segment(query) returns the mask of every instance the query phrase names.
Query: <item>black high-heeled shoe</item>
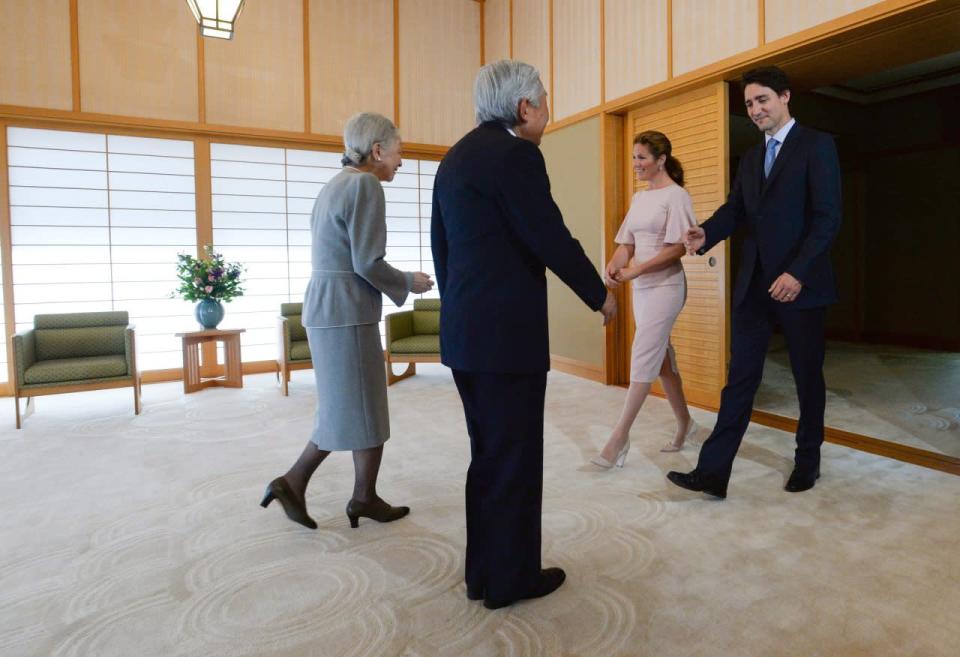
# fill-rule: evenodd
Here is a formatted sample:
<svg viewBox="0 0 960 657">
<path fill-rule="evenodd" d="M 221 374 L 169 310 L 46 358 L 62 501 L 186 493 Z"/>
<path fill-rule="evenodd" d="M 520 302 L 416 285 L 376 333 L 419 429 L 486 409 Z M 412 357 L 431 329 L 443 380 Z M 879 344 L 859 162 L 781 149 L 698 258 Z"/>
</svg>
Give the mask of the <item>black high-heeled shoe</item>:
<svg viewBox="0 0 960 657">
<path fill-rule="evenodd" d="M 346 509 L 346 514 L 350 522 L 351 528 L 357 528 L 359 517 L 366 517 L 382 523 L 395 521 L 407 515 L 410 511 L 409 507 L 403 506 L 394 507 L 382 500 L 378 500 L 372 503 L 367 503 L 352 499 L 348 503 Z"/>
<path fill-rule="evenodd" d="M 268 484 L 263 498 L 260 504 L 264 509 L 275 499 L 279 500 L 285 513 L 289 519 L 310 529 L 317 529 L 317 524 L 307 513 L 305 503 L 298 500 L 283 477 L 278 477 Z"/>
</svg>

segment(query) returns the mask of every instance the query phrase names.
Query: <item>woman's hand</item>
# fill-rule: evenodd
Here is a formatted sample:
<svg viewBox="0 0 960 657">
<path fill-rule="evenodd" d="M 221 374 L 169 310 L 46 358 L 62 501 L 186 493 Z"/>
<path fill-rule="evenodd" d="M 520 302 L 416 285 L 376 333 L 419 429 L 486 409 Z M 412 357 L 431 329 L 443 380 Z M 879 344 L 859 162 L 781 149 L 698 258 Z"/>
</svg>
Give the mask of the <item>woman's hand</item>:
<svg viewBox="0 0 960 657">
<path fill-rule="evenodd" d="M 638 277 L 641 272 L 639 267 L 625 267 L 617 270 L 614 276 L 615 279 L 620 282 L 625 282 Z"/>
<path fill-rule="evenodd" d="M 620 281 L 616 279 L 617 274 L 619 270 L 612 260 L 608 263 L 604 272 L 604 282 L 607 287 L 611 289 L 615 289 L 620 286 Z"/>
<path fill-rule="evenodd" d="M 418 294 L 426 293 L 432 289 L 435 284 L 428 274 L 421 272 L 415 272 L 413 276 L 413 283 L 411 289 L 412 292 Z"/>
</svg>

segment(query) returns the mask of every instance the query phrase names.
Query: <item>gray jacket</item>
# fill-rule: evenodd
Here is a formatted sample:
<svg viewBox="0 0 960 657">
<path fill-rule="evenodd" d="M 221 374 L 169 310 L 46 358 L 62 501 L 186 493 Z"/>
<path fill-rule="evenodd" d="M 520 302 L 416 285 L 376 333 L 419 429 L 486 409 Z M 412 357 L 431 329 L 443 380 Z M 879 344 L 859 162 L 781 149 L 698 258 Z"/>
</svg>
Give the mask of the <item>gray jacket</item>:
<svg viewBox="0 0 960 657">
<path fill-rule="evenodd" d="M 312 273 L 305 293 L 302 318 L 304 327 L 325 328 L 379 323 L 382 313 L 382 294 L 386 294 L 398 307 L 403 304 L 412 286 L 413 273 L 399 271 L 384 261 L 386 242 L 385 196 L 379 180 L 372 174 L 345 168 L 325 185 L 316 199 L 311 219 Z"/>
</svg>

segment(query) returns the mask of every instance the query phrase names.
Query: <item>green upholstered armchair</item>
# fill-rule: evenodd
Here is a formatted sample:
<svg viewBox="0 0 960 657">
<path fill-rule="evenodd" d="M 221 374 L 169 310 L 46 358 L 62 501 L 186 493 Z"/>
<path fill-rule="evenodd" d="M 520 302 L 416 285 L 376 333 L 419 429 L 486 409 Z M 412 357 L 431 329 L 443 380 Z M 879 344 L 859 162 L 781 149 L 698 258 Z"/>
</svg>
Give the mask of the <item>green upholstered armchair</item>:
<svg viewBox="0 0 960 657">
<path fill-rule="evenodd" d="M 312 361 L 306 331 L 302 324 L 302 303 L 283 303 L 278 321 L 278 380 L 280 380 L 283 394 L 288 396 L 288 386 L 290 379 L 290 374 L 293 370 L 308 369 L 312 368 Z"/>
<path fill-rule="evenodd" d="M 132 386 L 134 391 L 134 407 L 136 415 L 140 413 L 140 377 L 136 367 L 135 334 L 126 311 L 56 314 L 39 314 L 34 317 L 34 328 L 17 333 L 12 337 L 15 372 L 14 390 L 17 429 L 21 428 L 20 397 L 26 397 L 28 412 L 35 396 Z"/>
<path fill-rule="evenodd" d="M 388 385 L 409 377 L 416 375 L 416 362 L 440 362 L 440 342 L 439 337 L 440 315 L 440 299 L 415 299 L 413 310 L 394 313 L 386 316 L 386 352 L 385 356 Z M 401 375 L 393 375 L 392 362 L 408 363 L 407 369 Z"/>
</svg>

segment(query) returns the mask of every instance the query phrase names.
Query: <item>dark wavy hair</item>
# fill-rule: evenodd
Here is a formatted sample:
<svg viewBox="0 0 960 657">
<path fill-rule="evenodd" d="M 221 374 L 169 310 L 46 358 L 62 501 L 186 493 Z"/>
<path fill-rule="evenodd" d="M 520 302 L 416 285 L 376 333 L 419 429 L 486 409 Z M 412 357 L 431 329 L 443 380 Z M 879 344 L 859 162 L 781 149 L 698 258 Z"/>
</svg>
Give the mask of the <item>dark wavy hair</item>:
<svg viewBox="0 0 960 657">
<path fill-rule="evenodd" d="M 744 73 L 742 77 L 741 82 L 743 88 L 750 84 L 757 84 L 772 89 L 778 96 L 782 96 L 785 92 L 790 91 L 790 85 L 789 78 L 783 70 L 774 66 L 766 66 L 752 69 Z"/>
<path fill-rule="evenodd" d="M 684 173 L 683 168 L 679 160 L 672 155 L 672 145 L 669 139 L 661 132 L 652 130 L 648 130 L 636 135 L 633 141 L 634 145 L 641 144 L 647 148 L 656 159 L 662 155 L 666 155 L 664 165 L 668 175 L 675 183 L 682 187 L 684 184 Z"/>
</svg>

